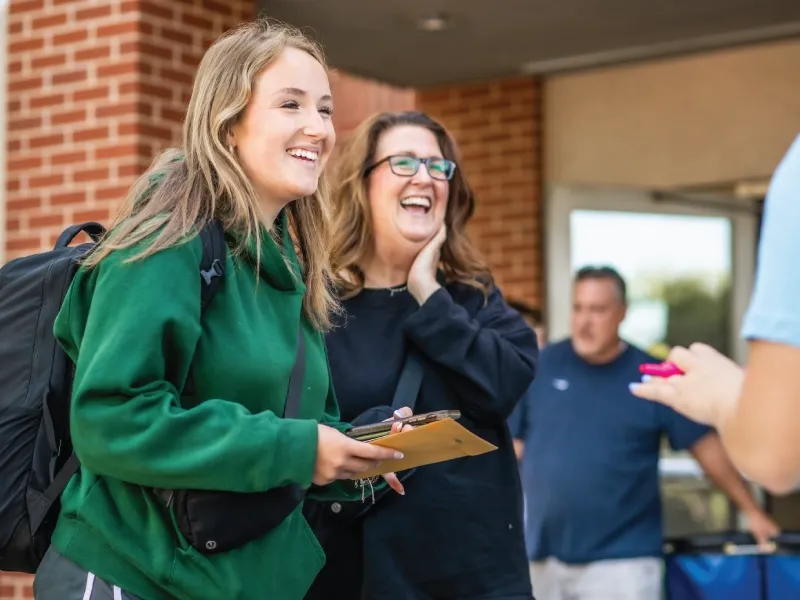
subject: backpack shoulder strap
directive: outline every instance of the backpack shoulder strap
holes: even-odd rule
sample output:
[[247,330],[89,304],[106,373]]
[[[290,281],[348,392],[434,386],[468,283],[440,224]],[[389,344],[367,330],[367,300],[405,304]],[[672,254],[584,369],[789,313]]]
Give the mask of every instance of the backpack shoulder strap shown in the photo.
[[222,225],[219,220],[213,219],[204,226],[199,235],[201,239],[203,251],[200,267],[200,274],[202,278],[201,297],[201,311],[205,312],[212,300],[224,275],[224,268],[226,260],[226,244]]
[[284,418],[298,418],[305,371],[305,357],[302,318],[298,331],[298,340],[295,361],[290,376],[284,413]]
[[[202,244],[202,256],[199,271],[201,278],[201,295],[200,300],[201,316],[205,314],[224,277],[224,267],[226,260],[227,248],[222,225],[219,220],[215,219],[208,222],[199,233]],[[192,395],[194,388],[193,368],[191,365],[182,391],[182,395]]]
[[405,406],[409,407],[413,411],[418,397],[424,372],[424,368],[422,360],[418,352],[414,346],[410,346],[407,353],[404,364],[393,399],[392,404],[393,410],[397,410]]

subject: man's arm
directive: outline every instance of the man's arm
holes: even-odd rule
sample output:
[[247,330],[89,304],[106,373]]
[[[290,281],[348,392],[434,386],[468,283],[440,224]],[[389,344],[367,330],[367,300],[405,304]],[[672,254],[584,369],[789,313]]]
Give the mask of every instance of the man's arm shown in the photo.
[[739,508],[746,515],[749,527],[756,540],[760,544],[766,543],[780,532],[778,525],[764,512],[755,499],[748,484],[740,475],[729,458],[717,433],[711,432],[701,438],[691,446],[690,451],[708,476]]
[[525,442],[527,438],[527,434],[529,415],[529,403],[532,392],[533,385],[530,387],[519,401],[508,420],[508,424],[513,444],[515,455],[518,460],[522,460],[524,453]]

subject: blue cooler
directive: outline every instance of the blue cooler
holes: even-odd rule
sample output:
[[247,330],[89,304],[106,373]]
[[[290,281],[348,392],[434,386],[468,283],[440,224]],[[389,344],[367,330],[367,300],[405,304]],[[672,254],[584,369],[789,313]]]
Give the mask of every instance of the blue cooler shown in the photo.
[[800,600],[800,533],[795,532],[781,534],[776,540],[776,546],[774,554],[768,555],[763,555],[765,587],[766,592],[765,599],[772,600]]
[[673,600],[800,600],[800,535],[795,533],[781,534],[768,551],[760,551],[751,535],[744,533],[703,535],[668,541],[665,545],[666,587],[667,599]]

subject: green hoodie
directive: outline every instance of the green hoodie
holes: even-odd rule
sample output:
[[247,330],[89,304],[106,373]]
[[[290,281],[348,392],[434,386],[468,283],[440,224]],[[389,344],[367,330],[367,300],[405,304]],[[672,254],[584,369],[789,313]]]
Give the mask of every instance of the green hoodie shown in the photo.
[[[144,600],[301,600],[325,560],[323,553],[299,508],[281,524],[262,538],[234,551],[208,556],[195,551],[179,533],[172,516],[150,488],[177,488],[259,492],[292,483],[310,487],[317,451],[317,420],[341,426],[322,336],[300,314],[305,285],[289,269],[299,270],[291,239],[284,233],[283,250],[263,231],[259,279],[256,283],[254,242],[241,257],[228,256],[222,284],[201,323],[199,267],[203,250],[198,236],[144,259],[122,264],[136,249],[114,252],[93,269],[78,272],[55,324],[56,337],[76,365],[71,411],[71,428],[75,450],[83,465],[63,494],[61,511],[52,546],[75,563]],[[297,333],[301,318],[305,339],[306,367],[299,419],[282,419],[289,378],[296,352]],[[350,482],[339,482],[317,493],[327,499],[361,499],[361,492]],[[191,363],[195,387],[194,397],[179,396]]]

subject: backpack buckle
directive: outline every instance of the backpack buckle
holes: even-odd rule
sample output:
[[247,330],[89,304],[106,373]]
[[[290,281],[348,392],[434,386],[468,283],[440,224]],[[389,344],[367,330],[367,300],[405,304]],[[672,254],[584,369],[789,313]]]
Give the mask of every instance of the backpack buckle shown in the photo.
[[212,263],[210,268],[206,271],[201,270],[200,273],[204,280],[206,285],[211,285],[212,279],[215,277],[221,277],[224,273],[221,265],[219,259],[215,259]]

